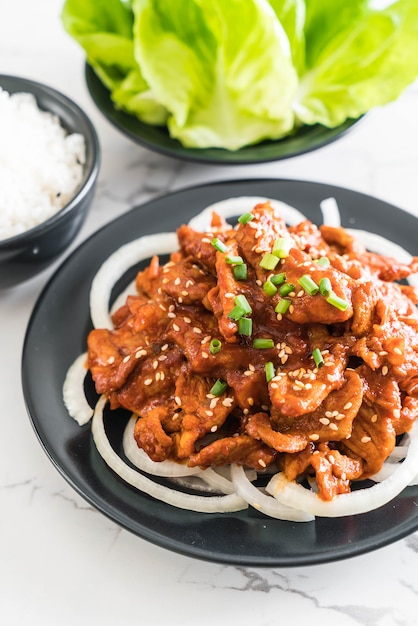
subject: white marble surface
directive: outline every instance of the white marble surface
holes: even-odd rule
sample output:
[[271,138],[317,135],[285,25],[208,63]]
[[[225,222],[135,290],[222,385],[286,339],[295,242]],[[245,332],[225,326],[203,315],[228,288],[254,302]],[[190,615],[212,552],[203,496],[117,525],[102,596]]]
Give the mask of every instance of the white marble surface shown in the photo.
[[[291,569],[259,569],[217,565],[187,558],[154,546],[126,532],[87,505],[60,476],[41,449],[27,417],[20,382],[20,356],[25,329],[33,304],[54,268],[28,283],[0,295],[0,379],[1,399],[0,478],[0,623],[6,626],[89,624],[93,626],[144,624],[181,626],[223,624],[246,626],[272,626],[278,623],[300,624],[305,619],[323,626],[412,626],[418,624],[418,533],[368,555],[332,564]],[[104,153],[98,191],[88,219],[76,243],[108,221],[149,197],[201,181],[250,177],[300,178],[336,184],[378,196],[418,215],[418,84],[410,88],[398,101],[370,115],[355,132],[316,153],[269,165],[221,168],[181,163],[143,150],[122,137],[100,115],[89,98],[83,80],[83,53],[63,31],[59,19],[61,0],[22,0],[12,3],[0,0],[0,73],[18,74],[45,82],[71,96],[87,111],[97,128]]]

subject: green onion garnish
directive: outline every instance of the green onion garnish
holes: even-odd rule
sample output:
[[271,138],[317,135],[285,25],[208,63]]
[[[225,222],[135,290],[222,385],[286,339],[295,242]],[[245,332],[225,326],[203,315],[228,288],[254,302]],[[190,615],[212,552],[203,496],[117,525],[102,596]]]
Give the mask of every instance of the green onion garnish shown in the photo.
[[263,290],[270,296],[274,296],[277,292],[278,290],[276,286],[269,280],[268,280],[264,283],[263,288]]
[[210,341],[209,350],[213,356],[214,355],[217,354],[221,349],[222,345],[221,341],[217,339],[213,339]]
[[252,313],[252,309],[245,296],[246,295],[240,294],[234,298],[234,302],[237,306],[241,306],[243,308],[245,315],[249,315]]
[[218,397],[222,395],[226,390],[228,386],[226,382],[218,378],[210,390],[210,394],[216,397]]
[[238,222],[242,224],[246,224],[253,219],[254,219],[254,217],[251,213],[247,212],[248,213],[245,213],[239,217],[238,218]]
[[260,262],[260,266],[264,269],[269,270],[274,270],[275,268],[279,262],[279,258],[273,254],[269,253],[266,253],[262,258]]
[[261,338],[255,338],[253,341],[253,347],[257,349],[269,349],[274,347],[274,343],[273,339]]
[[292,245],[292,242],[290,238],[279,238],[274,241],[272,252],[273,255],[279,258],[286,258],[289,254],[290,249]]
[[282,284],[286,281],[286,273],[282,272],[282,273],[277,274],[270,277],[269,279],[275,286]]
[[333,292],[331,292],[331,293],[326,299],[327,302],[336,308],[342,311],[344,311],[348,308],[349,304],[346,300],[343,299],[338,296]]
[[247,278],[247,265],[244,263],[240,263],[242,264],[236,265],[233,268],[233,272],[235,280],[246,280]]
[[312,355],[313,358],[316,366],[317,367],[319,368],[323,366],[324,362],[324,360],[321,352],[319,348],[317,348],[313,350]]
[[240,335],[247,336],[251,336],[252,332],[252,319],[250,318],[245,317],[241,317],[238,322],[238,331]]
[[279,292],[281,296],[286,296],[288,295],[295,290],[295,286],[291,283],[285,283],[280,287]]
[[290,306],[291,302],[291,300],[283,298],[281,299],[280,299],[275,308],[275,312],[279,314],[285,314],[288,310]]
[[318,259],[314,260],[314,264],[315,263],[320,266],[324,267],[328,267],[330,266],[330,262],[328,258],[324,256],[323,256]]
[[226,256],[225,259],[226,263],[233,265],[238,265],[243,263],[243,260],[241,256]]
[[319,287],[310,276],[306,274],[306,275],[301,276],[298,280],[298,282],[307,293],[312,296],[316,295],[319,291]]
[[319,289],[322,296],[329,297],[332,292],[332,286],[329,278],[325,277],[320,280],[319,285]]
[[226,245],[218,238],[216,237],[212,239],[211,244],[217,251],[225,253],[227,249]]
[[265,370],[267,383],[268,383],[274,378],[275,374],[275,370],[274,366],[272,362],[267,362],[265,365]]
[[241,318],[246,315],[250,315],[252,312],[251,306],[249,304],[245,296],[241,294],[234,298],[234,302],[236,306],[232,309],[228,315],[229,318],[237,321]]

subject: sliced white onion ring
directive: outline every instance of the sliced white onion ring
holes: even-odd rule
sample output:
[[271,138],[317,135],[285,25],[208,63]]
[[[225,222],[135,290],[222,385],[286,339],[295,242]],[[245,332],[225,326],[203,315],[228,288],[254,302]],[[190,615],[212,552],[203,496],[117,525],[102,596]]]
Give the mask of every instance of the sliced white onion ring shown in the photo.
[[214,203],[208,206],[201,212],[189,221],[188,225],[195,230],[203,232],[210,230],[211,225],[212,213],[215,212],[226,219],[238,216],[244,213],[252,211],[255,206],[260,203],[270,202],[278,217],[283,218],[288,225],[296,225],[307,218],[302,213],[295,208],[279,200],[269,198],[252,196],[243,196],[230,198]]
[[245,509],[249,506],[237,493],[221,496],[203,496],[189,494],[174,490],[154,482],[129,466],[119,457],[113,449],[105,433],[103,417],[103,410],[107,401],[106,396],[101,396],[95,408],[92,424],[92,435],[98,451],[107,465],[126,482],[143,492],[159,500],[176,507],[184,509],[207,513],[232,512]]
[[289,481],[282,472],[272,477],[265,490],[275,497],[279,502],[321,517],[338,517],[363,513],[379,508],[397,496],[407,486],[417,473],[418,461],[418,423],[415,423],[410,432],[410,443],[407,455],[402,463],[397,464],[394,472],[387,478],[381,482],[370,487],[357,490],[347,494],[338,495],[335,499],[329,502],[323,501],[314,493],[293,481]]
[[301,522],[312,521],[314,516],[281,503],[270,496],[266,495],[249,481],[242,466],[234,464],[231,467],[231,477],[234,485],[240,495],[244,499],[253,507],[265,514],[271,517],[282,520]]
[[109,302],[112,289],[119,278],[134,265],[155,255],[169,254],[179,248],[176,233],[158,233],[141,237],[119,248],[103,263],[93,280],[90,293],[90,315],[95,328],[106,328],[111,330],[113,326],[109,312]]
[[77,421],[80,426],[89,422],[93,415],[93,409],[86,400],[84,389],[84,382],[87,371],[85,365],[87,358],[87,354],[83,353],[78,357],[70,367],[67,373],[63,386],[63,401],[71,417]]

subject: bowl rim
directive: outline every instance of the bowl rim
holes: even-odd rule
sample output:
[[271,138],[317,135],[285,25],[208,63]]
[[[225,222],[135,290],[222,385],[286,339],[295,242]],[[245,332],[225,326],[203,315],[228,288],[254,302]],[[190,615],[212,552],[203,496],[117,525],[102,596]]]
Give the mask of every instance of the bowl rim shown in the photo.
[[[101,162],[101,148],[97,132],[90,118],[80,106],[68,96],[51,86],[29,78],[0,73],[0,88],[11,93],[19,93],[19,88],[12,92],[2,86],[2,81],[12,81],[22,85],[21,93],[31,93],[36,96],[33,91],[41,91],[51,99],[56,101],[64,107],[75,112],[77,116],[81,118],[88,132],[83,134],[85,142],[91,144],[92,158],[92,163],[83,176],[84,180],[72,198],[60,209],[41,223],[11,237],[0,239],[0,250],[7,250],[8,248],[49,231],[60,219],[73,210],[89,194],[97,179]],[[39,107],[45,111],[56,114],[48,108]],[[62,121],[58,116],[62,125]]]

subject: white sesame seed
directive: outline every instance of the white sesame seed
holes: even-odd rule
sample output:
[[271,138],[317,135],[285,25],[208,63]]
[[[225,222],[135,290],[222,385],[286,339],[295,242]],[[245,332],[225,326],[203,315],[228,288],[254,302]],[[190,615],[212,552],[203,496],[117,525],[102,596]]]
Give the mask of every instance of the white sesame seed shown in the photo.
[[254,404],[254,399],[251,397],[249,397],[248,400],[248,404],[251,406],[255,405]]
[[197,334],[202,334],[202,330],[201,329],[197,327],[193,327],[193,332]]
[[302,297],[304,295],[304,291],[303,289],[299,291],[298,291],[296,295],[297,295],[298,298]]
[[175,331],[179,331],[180,329],[178,325],[173,323],[173,328]]
[[152,364],[152,366],[154,370],[157,369],[157,368],[159,364],[158,360],[154,360]]
[[276,317],[277,320],[280,321],[282,320],[282,314],[280,313],[278,313]]
[[163,304],[159,304],[159,308],[164,311],[168,310],[167,309]]
[[310,435],[309,434],[309,439],[313,441],[317,441],[319,439],[319,435],[315,433]]
[[259,459],[258,462],[258,463],[261,467],[266,468],[266,464],[263,459]]
[[206,359],[210,358],[209,357],[208,353],[204,352],[202,352],[202,358]]
[[187,290],[183,290],[182,292],[181,290],[181,295],[185,297],[187,297],[189,294]]
[[338,428],[337,424],[333,423],[330,423],[329,426],[330,429],[337,432]]
[[244,370],[244,375],[247,376],[252,376],[253,372],[250,370],[246,370],[245,372]]
[[387,365],[383,366],[381,372],[382,370],[382,375],[385,376],[387,375],[388,371],[389,371],[387,366],[385,366]]
[[210,431],[214,433],[215,432],[217,431],[218,427],[219,426],[215,425],[211,427]]
[[335,381],[335,377],[333,375],[329,374],[328,373],[327,378],[329,382],[333,382]]
[[347,480],[347,477],[345,472],[342,472],[341,474],[341,478],[343,481]]
[[175,396],[174,401],[175,399],[175,403],[179,406],[181,406],[181,399],[177,396]]
[[393,350],[396,354],[401,355],[403,354],[402,350],[398,347],[395,347]]
[[380,357],[381,356],[385,356],[389,353],[388,352],[383,350],[378,353]]
[[171,313],[172,312],[175,310],[175,305],[171,304],[168,309]]
[[235,297],[233,293],[229,292],[225,293],[225,298],[226,298],[230,299]]
[[167,315],[167,317],[172,319],[176,317],[176,314],[173,312],[168,312]]
[[144,385],[149,386],[152,382],[152,378],[148,378],[144,380]]
[[124,357],[123,362],[123,363],[127,363],[130,359],[131,358],[130,355],[128,355]]
[[277,389],[278,387],[279,386],[275,383],[270,383],[270,387],[274,389]]
[[330,411],[325,411],[325,416],[329,418],[332,418],[333,417],[333,413]]
[[398,409],[394,409],[393,413],[393,417],[395,418],[399,418],[401,414],[400,410]]
[[323,417],[319,419],[319,422],[324,425],[328,425],[330,422],[329,418]]
[[372,415],[371,420],[372,423],[375,423],[377,421],[378,417],[379,416],[375,413],[376,414]]
[[222,405],[226,407],[230,407],[233,403],[233,399],[229,397],[227,397],[222,401]]
[[185,323],[189,324],[191,323],[191,319],[188,317],[183,317],[184,322],[187,322]]
[[286,354],[282,357],[281,358],[281,364],[285,364],[286,363],[288,359],[288,355]]
[[367,436],[363,436],[361,439],[362,444],[363,443],[367,443],[371,441],[371,437]]
[[161,355],[158,357],[158,361],[162,362],[166,360],[167,360],[168,357],[165,355]]
[[109,357],[107,360],[107,364],[113,364],[115,361],[115,357],[113,356]]
[[210,409],[214,409],[216,406],[219,399],[220,398],[216,397],[212,399],[211,400],[210,405]]
[[174,281],[174,285],[178,286],[181,282],[181,281],[180,277],[177,277]]
[[160,380],[160,376],[161,376],[160,372],[157,372],[155,376],[155,380],[158,381]]
[[344,410],[347,410],[351,408],[352,406],[352,402],[348,402],[344,405],[343,409],[344,407]]
[[206,412],[206,415],[210,417],[213,416],[213,411],[209,410],[204,411]]

